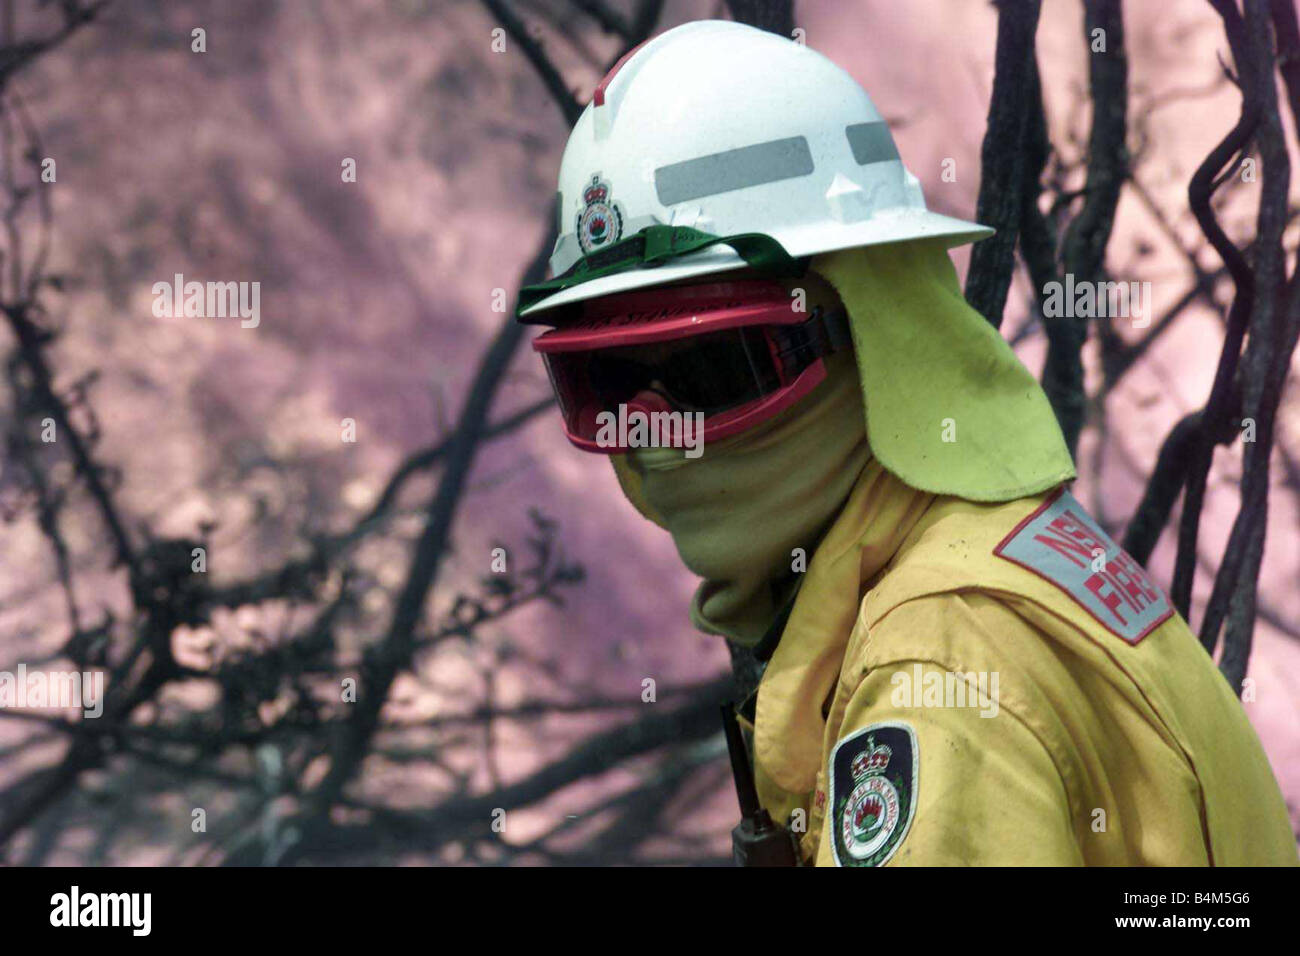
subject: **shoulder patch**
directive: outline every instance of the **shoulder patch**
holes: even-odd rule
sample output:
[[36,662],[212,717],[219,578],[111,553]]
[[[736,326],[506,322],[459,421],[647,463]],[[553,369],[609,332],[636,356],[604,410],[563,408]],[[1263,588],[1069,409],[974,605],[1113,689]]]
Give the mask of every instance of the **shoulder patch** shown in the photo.
[[1025,519],[994,548],[994,554],[1029,570],[1061,589],[1104,627],[1133,646],[1175,613],[1168,599],[1139,564],[1115,543],[1068,492],[1061,490]]
[[829,764],[830,840],[835,862],[840,866],[881,866],[893,856],[907,834],[916,807],[919,763],[919,755],[915,733],[909,724],[898,722],[883,722],[862,728],[837,743],[831,754]]

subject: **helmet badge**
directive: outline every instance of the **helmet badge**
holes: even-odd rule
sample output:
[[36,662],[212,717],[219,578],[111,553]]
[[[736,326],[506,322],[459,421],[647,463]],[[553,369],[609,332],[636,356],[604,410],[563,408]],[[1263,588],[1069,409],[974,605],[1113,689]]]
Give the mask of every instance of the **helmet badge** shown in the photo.
[[589,253],[619,240],[622,230],[622,216],[610,198],[611,190],[609,184],[601,180],[599,173],[592,175],[591,182],[583,192],[584,208],[578,213],[576,229],[580,246],[584,253]]

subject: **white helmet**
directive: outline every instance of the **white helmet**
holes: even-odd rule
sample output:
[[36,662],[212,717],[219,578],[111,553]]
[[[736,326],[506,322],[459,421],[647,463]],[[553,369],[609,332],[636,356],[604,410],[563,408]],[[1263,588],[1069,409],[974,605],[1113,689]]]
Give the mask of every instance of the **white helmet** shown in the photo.
[[[793,258],[853,247],[924,238],[946,237],[950,247],[988,237],[990,228],[927,211],[918,181],[903,166],[886,123],[859,84],[826,57],[790,40],[732,21],[695,21],[670,30],[638,47],[604,78],[573,129],[564,152],[559,179],[559,235],[550,260],[552,275],[561,277],[588,257],[651,226],[682,226],[720,237],[757,233],[772,237]],[[723,242],[647,267],[624,268],[553,291],[539,289],[518,313],[532,321],[547,321],[536,313],[600,296],[745,267],[747,260]]]

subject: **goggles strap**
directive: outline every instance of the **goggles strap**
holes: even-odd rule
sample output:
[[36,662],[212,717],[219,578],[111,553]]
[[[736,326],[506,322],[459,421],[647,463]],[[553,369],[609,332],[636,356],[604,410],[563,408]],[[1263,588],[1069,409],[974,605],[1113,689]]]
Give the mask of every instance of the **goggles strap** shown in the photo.
[[783,355],[797,354],[802,357],[804,366],[814,360],[852,347],[852,337],[847,314],[843,307],[825,310],[818,305],[810,318],[801,324],[776,326],[773,331],[777,338],[778,346]]
[[654,225],[645,228],[634,235],[584,257],[562,275],[521,289],[516,314],[556,292],[602,277],[638,268],[652,268],[673,259],[719,244],[730,246],[750,267],[767,276],[800,276],[807,270],[807,260],[792,258],[775,238],[761,233],[746,233],[723,237],[685,226]]
[[847,310],[841,307],[822,314],[822,324],[826,333],[829,346],[829,351],[834,352],[852,348],[852,335],[848,320]]

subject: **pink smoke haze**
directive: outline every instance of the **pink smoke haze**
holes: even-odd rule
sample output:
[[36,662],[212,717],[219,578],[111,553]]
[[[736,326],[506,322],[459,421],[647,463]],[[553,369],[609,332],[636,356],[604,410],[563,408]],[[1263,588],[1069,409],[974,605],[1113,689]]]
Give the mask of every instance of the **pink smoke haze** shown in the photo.
[[[48,154],[59,158],[51,268],[72,281],[52,302],[64,334],[55,352],[61,382],[100,369],[93,393],[103,435],[99,456],[120,468],[123,510],[164,533],[189,534],[214,521],[208,571],[219,581],[247,579],[302,550],[302,528],[343,529],[368,509],[403,458],[446,437],[486,345],[506,316],[492,309],[501,289],[509,300],[544,234],[567,127],[522,52],[491,52],[493,21],[479,4],[418,1],[334,3],[123,4],[17,79]],[[494,669],[497,706],[596,695],[635,699],[648,677],[663,691],[727,672],[726,646],[691,629],[686,608],[694,585],[666,534],[640,518],[621,495],[607,460],[572,449],[553,410],[480,451],[430,612],[444,613],[456,592],[475,589],[497,542],[522,543],[533,506],[558,521],[565,551],[588,571],[563,608],[537,603],[483,630],[484,648],[436,655],[398,685],[385,716],[413,724],[448,712]],[[992,3],[800,2],[795,19],[808,44],[845,67],[872,94],[934,210],[973,219],[992,73],[996,15]],[[1236,120],[1240,99],[1215,62],[1228,53],[1219,21],[1201,0],[1125,5],[1136,176],[1181,242],[1210,270],[1219,266],[1187,211],[1186,184],[1195,166]],[[1134,511],[1164,435],[1207,396],[1223,332],[1219,316],[1196,304],[1108,397],[1108,430],[1084,432],[1076,494],[1114,535]],[[1276,466],[1248,709],[1300,826],[1300,539],[1296,489]],[[359,793],[417,807],[459,771],[483,788],[533,771],[609,723],[601,714],[557,716],[535,726],[503,725],[494,769],[476,763],[478,739],[449,754],[445,771],[369,763]],[[48,545],[31,516],[0,527],[0,669],[55,654],[66,637],[66,612]],[[1044,0],[1038,42],[1053,141],[1072,163],[1085,148],[1088,117],[1081,3]],[[1156,317],[1192,284],[1190,266],[1146,205],[1126,186],[1107,260],[1115,279],[1150,280]],[[178,273],[192,279],[261,282],[261,326],[242,330],[237,319],[154,318],[151,286]],[[124,576],[109,567],[102,526],[84,509],[68,529],[86,616],[128,609]],[[381,586],[365,609],[377,634],[387,620],[432,483],[427,475],[412,483],[403,517],[366,556]],[[1195,624],[1236,512],[1241,444],[1218,454],[1206,502]],[[727,771],[718,760],[677,815],[681,837],[725,854],[736,811]],[[517,812],[523,840],[652,766],[634,761],[582,790]],[[157,830],[118,845],[106,863],[163,862],[189,820],[180,802],[162,805]],[[545,372],[531,349],[521,348],[493,410],[498,420],[549,394]],[[1258,182],[1232,185],[1220,214],[1239,243],[1253,234]],[[584,99],[601,77],[571,45],[548,45]],[[1010,337],[1024,326],[1032,289],[1018,272],[1002,329]],[[62,836],[46,862],[78,863],[94,836],[87,826]],[[713,3],[669,2],[660,27],[719,14]],[[0,789],[51,754],[40,747],[0,765]],[[1279,444],[1300,451],[1294,388],[1283,403]],[[1149,568],[1165,588],[1173,575],[1173,535],[1167,530]],[[575,38],[601,63],[615,45],[584,21]],[[1034,331],[1017,344],[1025,363],[1040,370],[1045,339]],[[34,732],[26,722],[0,719],[0,749]],[[160,709],[198,706],[198,686],[162,698]],[[189,31],[206,27],[209,53],[189,52]],[[340,444],[340,422],[354,419],[358,441]],[[1088,346],[1090,388],[1100,380],[1095,343]],[[341,163],[356,160],[357,182],[340,182]],[[202,634],[184,651],[202,655]]]

